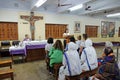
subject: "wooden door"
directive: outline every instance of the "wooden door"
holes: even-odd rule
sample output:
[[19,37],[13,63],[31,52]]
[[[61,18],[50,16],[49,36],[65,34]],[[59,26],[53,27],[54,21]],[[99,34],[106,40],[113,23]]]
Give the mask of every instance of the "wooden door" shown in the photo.
[[85,28],[85,32],[88,36],[89,37],[97,37],[98,31],[98,26],[88,25],[86,25]]

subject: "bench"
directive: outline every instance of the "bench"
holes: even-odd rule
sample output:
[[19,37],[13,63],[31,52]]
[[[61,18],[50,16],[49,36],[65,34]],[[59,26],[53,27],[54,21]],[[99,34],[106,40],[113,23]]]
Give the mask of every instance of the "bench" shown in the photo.
[[13,69],[9,69],[5,70],[0,70],[0,80],[7,78],[11,78],[11,80],[15,80],[14,79],[13,75],[14,77],[13,73]]
[[10,66],[10,69],[12,69],[12,60],[10,59],[11,60],[0,61],[0,67],[6,67]]
[[67,76],[66,74],[65,79],[66,80],[80,80],[81,78],[93,76],[95,73],[96,75],[96,73],[98,69],[97,67],[96,69],[89,71],[82,72],[80,75],[71,76]]
[[0,80],[3,79],[7,78],[11,78],[11,80],[15,80],[14,79],[13,75],[14,77],[13,72],[14,72],[12,68],[12,60],[3,60],[5,61],[0,61],[0,67],[9,67],[11,68],[7,69],[6,68],[2,70],[0,70]]
[[53,66],[54,71],[53,69],[54,73],[53,71],[55,78],[55,80],[58,80],[58,77],[59,69],[62,65],[62,63],[55,63]]

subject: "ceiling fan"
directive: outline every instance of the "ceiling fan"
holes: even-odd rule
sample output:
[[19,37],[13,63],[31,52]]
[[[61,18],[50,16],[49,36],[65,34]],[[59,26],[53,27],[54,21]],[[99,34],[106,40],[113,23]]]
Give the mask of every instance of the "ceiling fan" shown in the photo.
[[91,6],[88,6],[84,9],[87,11],[91,11],[91,9],[92,11]]
[[60,0],[58,0],[58,7],[66,6],[73,5],[71,4],[62,4],[61,5]]

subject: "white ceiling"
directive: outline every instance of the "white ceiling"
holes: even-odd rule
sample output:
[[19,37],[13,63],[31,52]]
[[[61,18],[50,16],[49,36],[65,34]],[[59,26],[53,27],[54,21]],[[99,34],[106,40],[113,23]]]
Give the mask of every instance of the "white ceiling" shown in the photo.
[[[38,8],[35,7],[34,4],[37,0],[0,0],[0,9],[10,9],[21,10],[19,11],[24,10],[31,11],[31,10],[35,11],[39,11],[42,12],[40,11],[59,13],[64,14],[62,13],[67,14],[83,15],[87,16],[100,17],[105,17],[105,15],[112,13],[120,12],[120,0],[60,0],[60,5],[66,4],[70,4],[71,5],[63,6],[59,6],[58,8],[58,0],[47,0],[47,2],[43,4],[43,5]],[[84,7],[83,8],[72,12],[68,11],[68,7],[69,8],[75,5],[80,4],[82,4],[80,3],[84,4]],[[115,18],[120,18],[119,16]],[[91,8],[88,8],[89,7]]]

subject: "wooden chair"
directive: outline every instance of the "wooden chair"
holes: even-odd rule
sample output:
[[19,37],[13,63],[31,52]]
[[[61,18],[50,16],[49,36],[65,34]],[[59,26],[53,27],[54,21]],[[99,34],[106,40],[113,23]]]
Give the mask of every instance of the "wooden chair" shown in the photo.
[[13,75],[14,77],[13,73],[12,64],[12,60],[6,60],[4,61],[0,61],[0,67],[10,67],[10,69],[8,69],[0,70],[0,80],[3,79],[7,78],[11,78],[11,80],[15,80],[14,79]]
[[46,55],[45,59],[47,70],[49,70],[49,68],[50,58],[48,57],[49,51],[46,51]]
[[54,71],[53,69],[54,72],[55,80],[58,80],[58,77],[59,69],[62,65],[62,63],[55,63],[53,67]]
[[19,45],[20,41],[12,41],[12,46]]
[[65,80],[80,80],[81,78],[88,77],[92,76],[97,73],[98,68],[95,68],[94,70],[82,72],[80,75],[70,76],[65,76]]
[[45,59],[47,70],[49,70],[49,66],[50,60],[49,58],[45,58]]
[[0,52],[2,57],[6,56],[10,56],[9,51],[9,47],[11,46],[10,41],[1,41],[1,47]]

